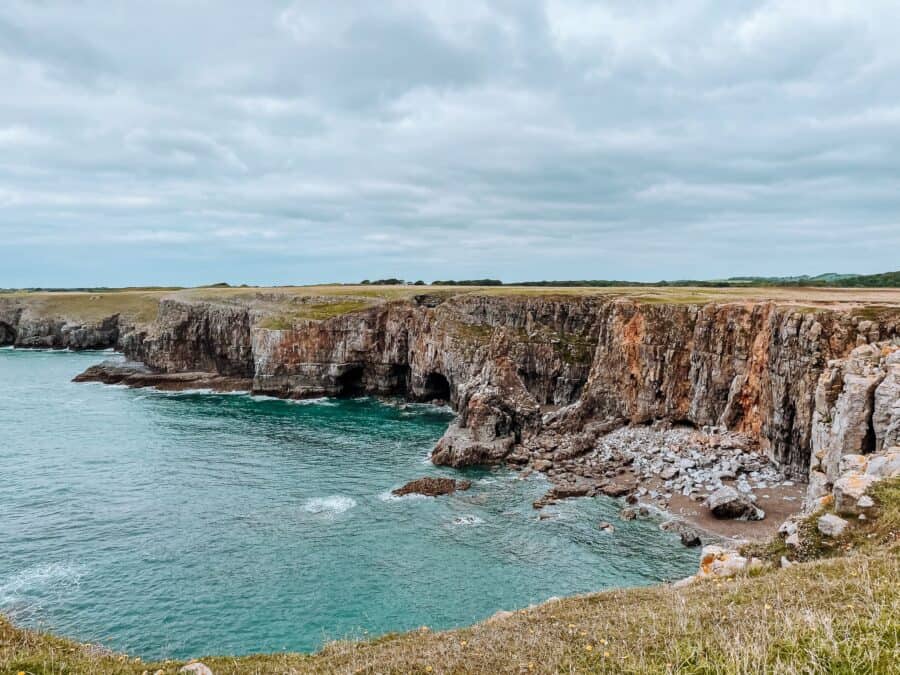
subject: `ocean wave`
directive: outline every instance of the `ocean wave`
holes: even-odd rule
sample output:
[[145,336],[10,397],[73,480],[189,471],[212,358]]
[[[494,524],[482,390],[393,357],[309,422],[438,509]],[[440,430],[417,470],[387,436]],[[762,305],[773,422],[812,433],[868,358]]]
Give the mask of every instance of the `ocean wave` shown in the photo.
[[453,521],[453,525],[458,526],[475,526],[484,523],[483,519],[477,516],[473,515],[463,515],[456,517]]
[[302,507],[303,510],[311,514],[334,515],[345,512],[355,507],[357,504],[356,500],[348,496],[336,495],[331,496],[311,498],[305,501]]
[[50,563],[27,568],[0,581],[0,606],[8,607],[20,604],[30,595],[37,594],[42,595],[52,591],[62,591],[78,585],[83,572],[80,567],[66,563]]
[[308,398],[302,399],[284,399],[289,403],[295,405],[317,405],[328,404],[332,401],[328,398],[323,396],[323,397]]
[[378,498],[382,501],[386,502],[395,501],[409,501],[421,499],[434,499],[431,497],[416,493],[412,493],[405,495],[395,495],[389,490],[378,495]]

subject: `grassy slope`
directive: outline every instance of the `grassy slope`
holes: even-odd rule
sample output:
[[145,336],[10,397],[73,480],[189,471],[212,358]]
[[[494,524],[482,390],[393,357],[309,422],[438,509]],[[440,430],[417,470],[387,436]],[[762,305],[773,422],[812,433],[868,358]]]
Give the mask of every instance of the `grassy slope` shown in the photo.
[[[899,478],[873,493],[879,506],[879,518],[854,525],[853,532],[840,542],[819,548],[827,558],[726,581],[708,580],[680,590],[667,586],[613,591],[556,601],[462,630],[433,633],[427,630],[362,642],[335,642],[316,655],[282,654],[202,659],[217,673],[498,673],[563,672],[658,673],[900,673],[900,482]],[[97,655],[88,647],[59,638],[18,629],[0,620],[0,669],[4,672],[57,673],[138,673],[160,669],[174,674],[182,663],[142,663],[119,655]]]

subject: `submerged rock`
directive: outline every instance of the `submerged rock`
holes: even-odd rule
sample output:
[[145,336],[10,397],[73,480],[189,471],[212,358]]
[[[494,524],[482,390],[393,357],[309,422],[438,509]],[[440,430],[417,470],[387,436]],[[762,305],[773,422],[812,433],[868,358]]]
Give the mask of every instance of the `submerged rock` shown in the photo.
[[396,496],[403,496],[411,494],[419,494],[433,497],[443,495],[451,494],[457,491],[463,491],[468,490],[471,486],[471,481],[446,478],[423,477],[412,481],[403,486],[392,491],[392,494]]

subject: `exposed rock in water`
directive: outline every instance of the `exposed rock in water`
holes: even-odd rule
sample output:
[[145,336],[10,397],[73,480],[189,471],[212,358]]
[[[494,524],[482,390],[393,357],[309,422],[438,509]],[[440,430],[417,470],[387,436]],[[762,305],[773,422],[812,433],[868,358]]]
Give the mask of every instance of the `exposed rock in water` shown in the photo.
[[122,384],[132,387],[152,387],[165,391],[181,391],[195,389],[211,389],[217,391],[249,391],[253,382],[246,378],[223,376],[213,372],[193,372],[161,373],[155,372],[140,363],[130,362],[106,361],[89,368],[74,378],[74,382],[101,382],[107,384]]
[[403,496],[413,494],[418,494],[432,497],[451,494],[457,491],[463,491],[468,490],[471,486],[471,481],[446,478],[423,477],[410,482],[403,486],[392,491],[392,494],[396,496]]
[[665,522],[660,525],[661,530],[675,533],[679,535],[682,544],[688,547],[694,547],[702,545],[703,532],[697,528],[679,519],[672,519]]
[[638,518],[645,519],[651,517],[651,511],[645,506],[631,506],[624,508],[620,511],[619,516],[623,521],[630,521]]
[[765,515],[763,511],[757,507],[747,497],[731,487],[726,486],[717,490],[707,498],[706,505],[715,517],[725,519],[754,520],[762,520]]

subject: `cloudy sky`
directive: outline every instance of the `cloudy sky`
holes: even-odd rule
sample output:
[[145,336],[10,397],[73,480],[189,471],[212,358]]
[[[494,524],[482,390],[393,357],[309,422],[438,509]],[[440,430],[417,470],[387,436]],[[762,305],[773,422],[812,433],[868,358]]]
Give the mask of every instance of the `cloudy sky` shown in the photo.
[[425,1],[227,0],[2,0],[0,24],[0,287],[209,283],[299,283],[397,276],[409,279],[496,277],[504,280],[610,278],[645,280],[840,271],[874,272],[900,268],[900,7],[896,0],[731,1],[672,0],[429,0]]

